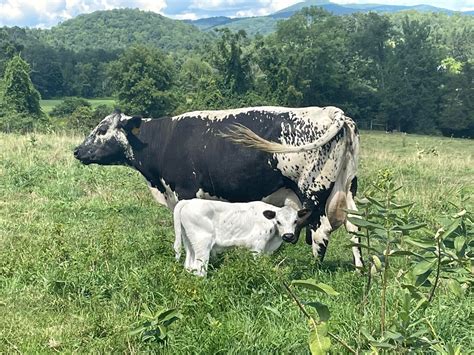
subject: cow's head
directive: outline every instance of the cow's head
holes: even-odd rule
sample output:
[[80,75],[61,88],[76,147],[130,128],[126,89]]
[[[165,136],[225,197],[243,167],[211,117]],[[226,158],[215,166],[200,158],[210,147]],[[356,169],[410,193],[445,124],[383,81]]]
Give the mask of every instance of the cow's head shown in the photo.
[[302,209],[298,211],[293,208],[289,206],[284,206],[277,211],[269,210],[264,210],[263,215],[268,219],[274,221],[279,235],[281,236],[284,241],[289,242],[295,244],[298,240],[298,236],[301,226],[310,215],[311,211],[308,209]]
[[119,112],[116,112],[104,118],[89,135],[74,151],[74,156],[83,163],[87,165],[93,163],[104,165],[121,165],[130,164],[133,160],[133,151],[132,146],[133,140],[136,140],[135,134],[137,134],[142,121],[141,117],[132,117],[124,115]]

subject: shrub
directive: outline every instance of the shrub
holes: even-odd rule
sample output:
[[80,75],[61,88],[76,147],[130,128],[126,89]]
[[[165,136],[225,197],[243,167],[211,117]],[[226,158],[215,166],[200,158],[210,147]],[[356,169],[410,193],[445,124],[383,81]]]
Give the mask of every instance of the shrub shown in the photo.
[[64,101],[54,107],[50,113],[51,116],[56,117],[65,117],[70,115],[80,107],[86,107],[91,108],[91,104],[85,99],[76,97],[72,97],[64,99]]

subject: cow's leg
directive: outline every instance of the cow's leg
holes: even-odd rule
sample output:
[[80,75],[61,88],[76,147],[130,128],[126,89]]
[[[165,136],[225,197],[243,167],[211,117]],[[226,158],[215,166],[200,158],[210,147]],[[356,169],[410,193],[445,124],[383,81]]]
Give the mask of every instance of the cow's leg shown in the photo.
[[[357,181],[355,177],[351,184],[350,190],[347,194],[347,208],[350,210],[357,210],[357,208],[354,201],[353,196],[355,196],[357,185]],[[352,246],[353,258],[353,262],[357,269],[363,267],[362,253],[360,246]],[[358,227],[346,219],[345,224],[346,230],[350,233],[355,233],[359,231]],[[360,239],[357,235],[351,234],[351,241],[354,243],[360,244]],[[349,214],[348,216],[353,217],[357,217],[357,215],[353,215]]]
[[331,232],[332,232],[332,228],[327,217],[323,215],[320,218],[320,223],[318,227],[309,226],[311,227],[307,229],[307,240],[310,233],[312,243],[312,247],[313,255],[317,258],[322,262],[324,258],[329,241],[329,237]]

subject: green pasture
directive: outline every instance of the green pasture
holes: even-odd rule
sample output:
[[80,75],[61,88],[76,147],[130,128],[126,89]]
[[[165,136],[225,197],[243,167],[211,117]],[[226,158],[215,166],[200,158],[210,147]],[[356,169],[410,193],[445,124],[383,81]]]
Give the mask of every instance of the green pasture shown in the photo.
[[[347,232],[342,228],[333,234],[324,264],[316,264],[303,238],[295,245],[285,245],[273,255],[254,259],[250,253],[242,250],[230,251],[214,260],[207,279],[196,278],[183,270],[182,264],[175,261],[172,246],[174,239],[171,212],[154,202],[144,180],[138,173],[126,167],[83,166],[73,159],[72,150],[84,137],[71,135],[43,134],[26,135],[0,134],[0,353],[124,353],[153,352],[171,354],[307,354],[309,327],[306,319],[282,287],[282,281],[311,278],[330,285],[340,293],[337,297],[303,291],[296,292],[303,302],[318,301],[328,305],[331,312],[330,330],[350,346],[361,350],[370,348],[361,333],[362,327],[372,334],[378,331],[379,294],[377,281],[366,305],[361,308],[365,278],[353,270]],[[474,194],[474,146],[473,141],[408,135],[363,132],[361,136],[361,159],[359,169],[359,194],[363,195],[380,169],[391,169],[398,183],[404,186],[398,195],[401,200],[415,202],[415,214],[434,228],[436,218],[453,210],[449,202],[457,202],[461,195]],[[440,341],[461,346],[464,354],[474,352],[473,300],[469,289],[462,296],[453,294],[442,282],[427,315]],[[152,312],[176,308],[183,317],[169,326],[166,343],[151,342],[130,333],[147,320],[144,314],[146,307]],[[394,319],[401,304],[398,290],[389,285],[387,318]],[[332,354],[344,353],[345,349],[333,341]],[[56,100],[42,100],[45,111],[56,104]],[[113,103],[111,99],[99,103]]]
[[[41,100],[40,103],[42,110],[46,113],[50,113],[53,108],[57,105],[64,101],[62,100],[64,99],[53,99],[49,100]],[[116,103],[114,99],[87,99],[91,104],[93,108],[94,108],[100,105],[107,105],[112,106]]]

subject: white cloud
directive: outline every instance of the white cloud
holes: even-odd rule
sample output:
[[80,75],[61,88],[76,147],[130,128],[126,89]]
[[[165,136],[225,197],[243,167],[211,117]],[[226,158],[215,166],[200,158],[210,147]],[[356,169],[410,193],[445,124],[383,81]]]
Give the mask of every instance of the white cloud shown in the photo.
[[166,6],[166,0],[36,0],[32,1],[28,0],[3,0],[0,4],[0,26],[5,25],[31,26],[34,27],[50,27],[60,22],[71,18],[83,13],[88,13],[99,10],[108,10],[116,8],[139,8],[144,10],[162,13]]
[[188,13],[184,13],[177,15],[173,16],[174,19],[181,20],[195,20],[199,18],[196,13],[186,12]]
[[[302,1],[303,0],[0,0],[0,26],[6,25],[10,26],[51,27],[59,22],[67,20],[83,13],[88,13],[99,10],[108,10],[116,8],[137,8],[167,15],[177,19],[195,19],[204,17],[217,16],[243,17],[267,15]],[[474,9],[472,0],[331,0],[332,2],[341,4],[358,3],[378,3],[398,5],[411,5],[424,4],[456,10],[466,11]]]

